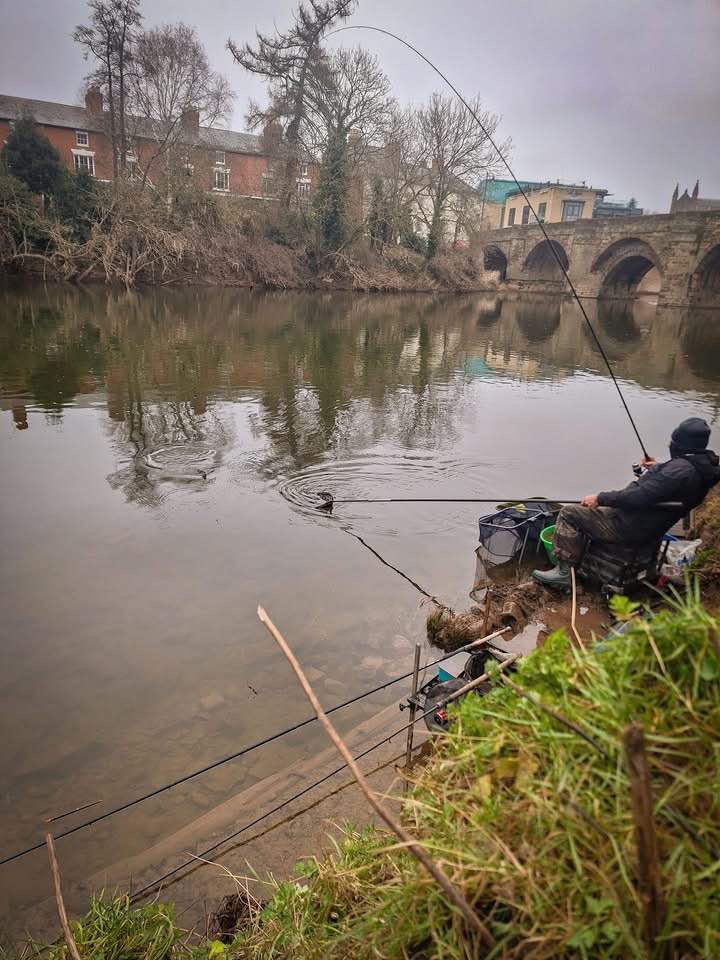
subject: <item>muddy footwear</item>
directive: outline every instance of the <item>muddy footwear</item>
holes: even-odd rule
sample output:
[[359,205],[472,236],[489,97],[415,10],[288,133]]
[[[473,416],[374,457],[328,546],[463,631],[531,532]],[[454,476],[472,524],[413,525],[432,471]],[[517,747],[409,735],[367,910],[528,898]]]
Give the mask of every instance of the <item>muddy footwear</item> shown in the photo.
[[558,561],[558,564],[550,570],[534,570],[532,576],[536,581],[545,586],[558,589],[565,589],[570,588],[571,584],[570,568],[568,563],[564,561]]

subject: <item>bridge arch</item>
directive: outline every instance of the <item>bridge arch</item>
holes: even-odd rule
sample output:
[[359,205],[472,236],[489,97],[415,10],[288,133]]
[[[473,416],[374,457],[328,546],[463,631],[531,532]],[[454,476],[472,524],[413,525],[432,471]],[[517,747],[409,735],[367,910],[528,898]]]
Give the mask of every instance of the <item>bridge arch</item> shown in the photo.
[[500,282],[506,281],[508,262],[507,257],[504,251],[497,245],[493,244],[484,248],[483,253],[483,266],[486,271],[498,273]]
[[635,295],[641,282],[651,270],[656,269],[661,281],[663,272],[660,259],[653,248],[646,242],[637,238],[624,238],[611,244],[597,257],[591,268],[591,272],[601,274],[602,278],[598,296],[625,299]]
[[720,244],[716,244],[707,251],[692,274],[690,284],[690,291],[691,299],[695,301],[716,300],[720,297]]
[[516,322],[519,329],[528,342],[535,344],[543,343],[552,337],[555,332],[559,329],[561,317],[561,308],[559,300],[538,300],[518,303],[516,314]]
[[[534,246],[523,263],[523,271],[528,279],[538,281],[559,281],[563,279],[563,272],[558,263],[558,258],[566,272],[569,268],[569,259],[563,246],[556,240],[543,240]],[[553,252],[557,255],[557,259]]]

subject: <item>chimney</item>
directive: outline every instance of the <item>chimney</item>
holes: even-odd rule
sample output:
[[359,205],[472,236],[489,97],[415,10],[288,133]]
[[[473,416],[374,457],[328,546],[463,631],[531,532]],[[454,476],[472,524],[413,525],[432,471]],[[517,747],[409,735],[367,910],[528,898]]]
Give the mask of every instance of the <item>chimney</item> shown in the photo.
[[103,110],[103,96],[101,90],[97,87],[92,86],[88,88],[85,94],[85,106],[87,111],[94,115],[100,115]]
[[182,111],[181,120],[181,128],[187,137],[197,138],[199,131],[199,110],[195,108],[187,108]]
[[698,179],[693,189],[692,194],[692,198],[693,200],[697,200],[699,195],[699,179]]

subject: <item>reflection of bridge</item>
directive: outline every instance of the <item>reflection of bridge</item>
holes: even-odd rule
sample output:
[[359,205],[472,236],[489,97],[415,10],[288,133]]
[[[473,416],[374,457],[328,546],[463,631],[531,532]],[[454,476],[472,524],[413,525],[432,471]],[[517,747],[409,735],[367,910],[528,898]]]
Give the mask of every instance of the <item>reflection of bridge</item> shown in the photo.
[[[580,295],[590,297],[625,298],[634,296],[641,281],[654,267],[660,276],[659,303],[696,303],[700,305],[720,306],[720,211],[647,216],[624,219],[596,219],[544,225],[554,247]],[[485,269],[499,272],[503,280],[524,288],[564,291],[568,286],[539,227],[535,224],[494,230],[481,236]]]

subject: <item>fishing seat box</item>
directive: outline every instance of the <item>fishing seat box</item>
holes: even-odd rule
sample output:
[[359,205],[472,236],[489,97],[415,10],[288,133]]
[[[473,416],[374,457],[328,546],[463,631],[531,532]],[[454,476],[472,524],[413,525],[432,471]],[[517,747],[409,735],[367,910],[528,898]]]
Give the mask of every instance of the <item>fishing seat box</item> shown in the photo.
[[634,585],[649,579],[654,580],[657,575],[658,563],[661,541],[638,545],[607,544],[587,541],[583,555],[577,569],[578,576],[585,581],[599,587],[604,594],[623,593]]

